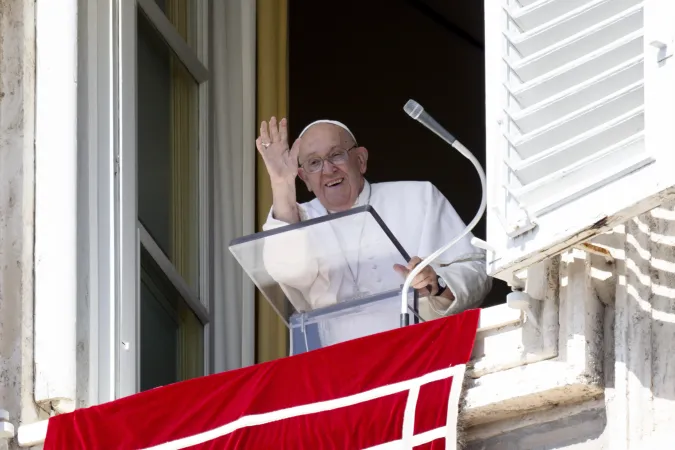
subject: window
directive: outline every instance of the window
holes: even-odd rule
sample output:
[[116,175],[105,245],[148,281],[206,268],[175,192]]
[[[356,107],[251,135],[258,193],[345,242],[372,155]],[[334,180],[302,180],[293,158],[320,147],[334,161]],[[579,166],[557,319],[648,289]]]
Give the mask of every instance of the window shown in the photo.
[[198,290],[199,264],[198,258],[199,198],[198,110],[197,106],[198,86],[187,70],[166,45],[144,14],[138,14],[137,52],[138,102],[137,130],[138,206],[139,220],[175,267],[180,275],[193,289]]
[[[82,372],[90,381],[81,406],[107,402],[154,386],[240,366],[240,354],[245,351],[247,363],[252,364],[253,286],[235,266],[219,267],[225,248],[219,249],[216,244],[253,231],[252,192],[255,152],[245,151],[255,131],[255,39],[255,5],[194,0],[85,0],[78,31],[78,141],[82,158],[76,162],[84,178],[78,184],[78,213],[84,223],[76,228],[84,257],[78,274],[86,300],[78,311],[78,322],[90,326],[84,352],[78,347],[77,361],[86,361]],[[211,38],[224,50],[227,36],[228,50],[210,53]],[[219,25],[210,37],[209,23],[214,19]],[[219,195],[217,208],[213,207],[216,181]],[[216,306],[213,299],[215,291],[223,301]],[[216,89],[214,71],[222,89]],[[211,109],[211,101],[221,106]]]
[[204,371],[204,338],[203,325],[178,291],[149,253],[143,249],[141,253],[140,326],[140,342],[141,346],[140,357],[140,391],[203,375]]
[[674,121],[673,89],[666,80],[673,75],[675,59],[666,57],[673,44],[673,31],[665,24],[675,16],[673,3],[665,0],[642,2],[638,0],[507,0],[505,8],[501,0],[486,2],[486,105],[488,201],[488,241],[493,251],[488,252],[488,269],[493,276],[512,282],[515,273],[609,229],[616,224],[652,208],[672,193],[675,177],[673,170],[673,127],[665,124]]
[[[140,272],[140,389],[144,390],[190,378],[203,375],[204,335],[203,324],[188,304],[199,307],[200,281],[199,135],[198,84],[169,46],[144,12],[140,11],[137,17],[137,180],[141,257]],[[181,37],[186,37],[187,19],[191,14],[183,2],[169,1],[164,10],[174,24],[178,24]]]
[[207,90],[208,71],[205,66],[205,7],[198,2],[179,0],[138,0],[120,3],[119,97],[120,163],[117,199],[119,210],[119,327],[122,346],[119,355],[120,396],[208,374],[209,313],[209,266],[211,237],[208,229],[210,205],[208,161],[209,156]]

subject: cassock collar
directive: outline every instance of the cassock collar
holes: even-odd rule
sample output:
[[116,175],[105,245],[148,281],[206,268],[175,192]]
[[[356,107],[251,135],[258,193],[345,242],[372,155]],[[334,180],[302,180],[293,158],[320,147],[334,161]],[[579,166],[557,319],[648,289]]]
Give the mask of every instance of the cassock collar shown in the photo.
[[368,181],[364,179],[364,184],[363,188],[361,192],[357,198],[355,203],[353,207],[363,206],[368,204],[370,201],[371,187]]

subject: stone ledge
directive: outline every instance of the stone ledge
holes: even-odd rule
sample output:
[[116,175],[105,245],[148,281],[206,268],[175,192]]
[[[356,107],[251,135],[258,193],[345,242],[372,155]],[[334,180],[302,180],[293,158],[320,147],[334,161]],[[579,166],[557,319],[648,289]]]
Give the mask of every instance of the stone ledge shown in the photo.
[[529,365],[556,357],[558,355],[554,352],[542,353],[523,353],[522,347],[517,349],[521,352],[515,354],[507,351],[493,355],[483,357],[471,363],[471,368],[467,367],[467,375],[472,378],[476,379],[484,377],[491,374],[497,374],[515,368]]
[[466,387],[465,401],[461,413],[461,420],[466,428],[510,418],[532,411],[561,404],[569,404],[591,399],[603,393],[604,389],[599,379],[591,375],[581,366],[555,360],[547,360],[487,375],[475,380],[469,380]]
[[495,329],[517,324],[522,321],[522,311],[511,308],[505,304],[501,304],[487,308],[481,309],[478,329],[478,333],[486,332]]
[[[477,378],[516,367],[557,357],[557,347],[545,348],[528,345],[528,337],[533,333],[526,328],[526,322],[522,311],[514,309],[504,304],[481,310],[480,321],[470,363],[467,369],[468,377]],[[553,340],[558,337],[554,335]]]
[[528,413],[507,419],[474,426],[465,431],[464,437],[467,442],[476,441],[482,441],[526,428],[553,422],[590,411],[603,411],[605,407],[604,395],[599,395],[590,400],[572,404],[560,404],[535,410]]

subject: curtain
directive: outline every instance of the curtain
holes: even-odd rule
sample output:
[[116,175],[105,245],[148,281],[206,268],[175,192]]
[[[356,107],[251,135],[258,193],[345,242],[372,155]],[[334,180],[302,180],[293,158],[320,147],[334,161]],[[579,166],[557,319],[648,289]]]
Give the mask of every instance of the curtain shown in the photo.
[[[196,142],[195,91],[196,86],[178,59],[171,57],[171,118],[172,122],[171,133],[172,152],[171,157],[172,182],[171,203],[171,255],[177,270],[189,285],[194,286],[197,278],[198,271],[195,266],[196,259],[193,255],[197,243],[191,238],[195,233],[198,224],[194,220],[198,211],[194,208],[192,200],[198,178],[198,159],[193,156],[198,150],[198,142]],[[188,27],[188,9],[184,0],[169,0],[167,7],[167,15],[181,36],[187,39]]]
[[248,0],[213,1],[211,18],[212,44],[209,68],[212,75],[210,85],[214,157],[213,164],[213,224],[214,250],[212,307],[214,329],[212,347],[214,354],[214,372],[220,372],[249,365],[254,362],[254,287],[229,251],[228,244],[232,239],[254,232],[255,146],[255,2]]
[[[257,130],[262,120],[267,120],[274,115],[279,119],[287,115],[288,86],[287,81],[288,42],[287,35],[287,0],[257,0]],[[264,362],[288,355],[288,333],[284,324],[267,302],[260,292],[256,292],[256,362]],[[272,204],[271,188],[267,172],[262,160],[258,154],[256,164],[256,183],[257,229],[261,230]],[[284,296],[280,289],[275,295]]]
[[[199,284],[199,275],[200,271],[198,254],[199,238],[199,202],[193,201],[198,198],[199,174],[198,105],[198,87],[178,58],[171,56],[171,173],[172,179],[171,202],[171,258],[178,272],[190,286],[197,288]],[[179,377],[184,380],[204,375],[203,354],[203,336],[201,324],[189,307],[179,300],[178,308],[179,328]],[[188,41],[190,12],[187,3],[183,0],[169,0],[167,4],[167,16],[181,36]]]

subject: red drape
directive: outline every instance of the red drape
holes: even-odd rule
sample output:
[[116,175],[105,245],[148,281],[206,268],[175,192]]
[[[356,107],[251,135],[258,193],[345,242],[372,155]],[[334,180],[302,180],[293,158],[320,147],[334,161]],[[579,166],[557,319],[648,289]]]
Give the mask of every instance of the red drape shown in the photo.
[[[219,449],[362,449],[401,439],[406,404],[409,394],[407,389],[352,404],[352,396],[394,386],[467,363],[473,347],[480,310],[472,310],[461,314],[370,336],[279,360],[162,387],[104,404],[53,417],[49,422],[44,450],[112,449],[143,449],[174,442],[162,448]],[[414,413],[414,435],[445,425],[452,377],[422,384]],[[349,404],[329,405],[331,410],[307,413],[306,408],[330,400]],[[445,448],[444,438],[414,448]],[[190,437],[198,441],[175,442]]]

